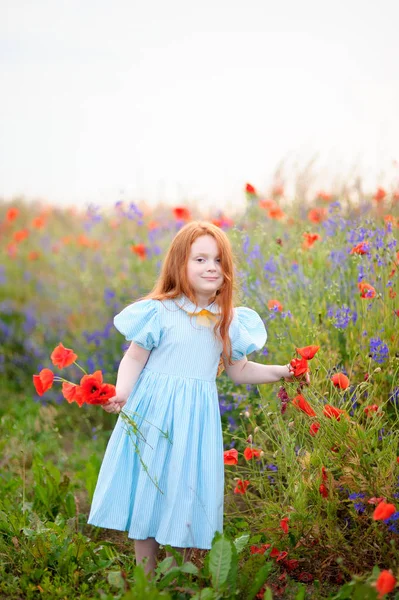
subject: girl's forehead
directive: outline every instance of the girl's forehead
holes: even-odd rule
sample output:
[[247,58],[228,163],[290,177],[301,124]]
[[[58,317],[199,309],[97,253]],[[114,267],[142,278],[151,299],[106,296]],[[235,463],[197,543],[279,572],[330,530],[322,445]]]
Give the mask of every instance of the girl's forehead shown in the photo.
[[218,245],[216,241],[212,236],[208,235],[198,237],[192,244],[191,247],[191,253],[205,252],[209,253],[213,252],[214,253],[218,253],[219,251]]

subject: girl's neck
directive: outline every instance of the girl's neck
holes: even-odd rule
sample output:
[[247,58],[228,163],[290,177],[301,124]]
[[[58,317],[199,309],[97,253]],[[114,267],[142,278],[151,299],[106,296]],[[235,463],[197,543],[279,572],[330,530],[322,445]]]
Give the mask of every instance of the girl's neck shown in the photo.
[[215,296],[205,297],[196,295],[195,297],[197,306],[203,309],[207,308],[208,306],[214,302],[215,298]]

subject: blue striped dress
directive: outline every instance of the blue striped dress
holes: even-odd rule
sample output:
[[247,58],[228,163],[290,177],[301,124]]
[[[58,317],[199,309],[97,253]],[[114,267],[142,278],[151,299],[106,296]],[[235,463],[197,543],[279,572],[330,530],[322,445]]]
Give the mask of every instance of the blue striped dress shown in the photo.
[[[154,537],[161,545],[209,549],[215,532],[223,529],[224,472],[222,432],[217,390],[215,381],[222,349],[221,342],[215,338],[212,326],[194,314],[202,311],[182,295],[173,301],[141,300],[127,307],[114,318],[114,325],[128,340],[152,352],[135,385],[123,410],[133,417],[141,434],[134,436],[120,416],[108,444],[98,478],[88,522],[93,525],[128,532],[129,537],[138,540]],[[238,360],[264,345],[266,340],[265,327],[258,314],[251,309],[240,307],[235,309],[230,331],[233,360]],[[206,308],[211,313],[218,313],[218,305],[212,304]]]

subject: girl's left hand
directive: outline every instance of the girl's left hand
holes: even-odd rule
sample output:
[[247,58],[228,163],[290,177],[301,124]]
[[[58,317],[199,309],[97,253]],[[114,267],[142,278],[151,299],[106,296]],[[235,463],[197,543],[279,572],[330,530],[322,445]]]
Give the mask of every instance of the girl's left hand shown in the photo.
[[285,381],[289,382],[293,382],[295,380],[305,383],[306,385],[310,385],[310,377],[309,372],[306,372],[305,374],[298,377],[295,377],[293,370],[290,364],[287,364],[286,366],[288,370],[288,375],[284,377]]

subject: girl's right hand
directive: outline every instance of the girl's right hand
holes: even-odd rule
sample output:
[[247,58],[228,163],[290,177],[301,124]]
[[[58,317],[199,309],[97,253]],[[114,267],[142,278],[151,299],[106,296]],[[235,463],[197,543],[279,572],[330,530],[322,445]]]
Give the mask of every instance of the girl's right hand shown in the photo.
[[109,399],[107,403],[102,404],[102,407],[106,412],[111,413],[120,413],[124,405],[126,404],[127,400],[123,398],[121,398],[116,395],[115,396]]

